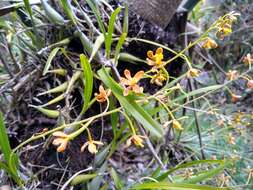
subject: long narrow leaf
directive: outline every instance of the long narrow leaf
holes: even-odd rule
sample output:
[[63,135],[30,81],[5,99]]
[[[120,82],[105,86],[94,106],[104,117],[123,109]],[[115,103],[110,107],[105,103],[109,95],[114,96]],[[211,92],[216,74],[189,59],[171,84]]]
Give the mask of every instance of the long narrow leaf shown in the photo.
[[0,111],[0,147],[2,152],[4,156],[4,158],[6,161],[9,160],[11,152],[11,149],[8,136],[6,130],[4,123],[3,115]]
[[68,17],[73,23],[74,24],[78,23],[77,22],[77,21],[72,9],[72,6],[69,0],[61,0],[61,3],[64,10]]
[[153,183],[145,183],[136,185],[129,189],[133,190],[137,190],[146,189],[144,190],[150,189],[171,190],[229,190],[229,188],[221,188],[209,186],[204,185],[200,185],[184,184],[178,184],[163,182],[155,183],[151,182]]
[[11,160],[11,155],[12,151],[10,145],[9,140],[5,126],[4,121],[3,115],[1,111],[0,113],[0,149],[2,152],[4,156],[5,162],[6,160],[7,165],[3,164],[0,165],[0,167],[4,168],[11,176],[15,181],[16,183],[20,184],[22,183],[18,175],[17,164],[17,157],[14,153],[13,160],[12,164],[9,164],[10,158]]
[[84,85],[85,85],[84,90],[84,103],[83,110],[86,110],[89,105],[91,99],[93,87],[93,74],[91,66],[87,58],[84,54],[81,54],[80,57],[81,66],[83,71]]
[[104,35],[105,37],[106,35],[106,31],[102,20],[100,14],[98,10],[99,10],[93,2],[94,1],[88,0],[86,0],[86,1],[93,12],[94,13],[98,23],[100,29]]
[[106,35],[105,42],[106,55],[109,59],[110,55],[111,49],[112,40],[112,36],[114,31],[114,27],[115,21],[117,16],[121,10],[121,9],[119,6],[112,14],[109,21],[108,31]]
[[[168,176],[169,175],[174,172],[180,169],[182,169],[197,165],[202,164],[219,164],[224,168],[225,165],[224,165],[226,162],[224,160],[196,160],[198,161],[187,162],[189,163],[182,164],[169,170],[158,177],[156,179],[159,181],[161,181],[167,178]],[[230,162],[227,162],[227,164],[228,163]],[[207,176],[210,177],[212,176]]]
[[122,33],[122,35],[121,35],[116,47],[115,52],[115,56],[114,54],[115,58],[115,65],[117,65],[117,63],[120,51],[124,43],[127,36],[127,33]]
[[43,71],[43,76],[46,74],[50,67],[53,59],[61,48],[57,48],[59,47],[55,48],[54,48],[49,55],[48,59],[47,60],[46,64]]

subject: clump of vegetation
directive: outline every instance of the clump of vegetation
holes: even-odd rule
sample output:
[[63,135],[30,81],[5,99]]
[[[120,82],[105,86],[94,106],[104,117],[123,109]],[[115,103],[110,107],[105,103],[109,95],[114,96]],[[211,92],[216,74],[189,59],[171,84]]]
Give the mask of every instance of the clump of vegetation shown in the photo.
[[[140,38],[129,34],[129,13],[127,4],[111,1],[76,1],[61,0],[56,2],[25,0],[3,8],[1,14],[11,14],[7,17],[0,17],[1,37],[0,74],[0,107],[1,111],[0,118],[0,149],[3,156],[0,159],[1,177],[0,184],[26,189],[65,189],[69,188],[94,190],[101,189],[192,189],[196,190],[207,189],[213,190],[226,189],[251,188],[253,173],[251,166],[251,151],[246,152],[251,139],[246,135],[252,131],[253,112],[249,109],[240,109],[253,90],[252,67],[253,59],[251,50],[237,53],[241,57],[236,67],[232,66],[225,68],[214,60],[215,52],[223,57],[221,51],[217,51],[232,40],[234,30],[239,27],[241,15],[236,11],[230,11],[219,17],[202,32],[178,51],[153,40]],[[144,57],[130,54],[127,50],[131,43],[136,43],[152,48],[147,51],[143,48]],[[191,16],[196,24],[201,17],[195,17],[201,12],[200,3],[193,11]],[[170,65],[177,67],[179,61],[184,67],[178,66],[181,74],[172,73]]]

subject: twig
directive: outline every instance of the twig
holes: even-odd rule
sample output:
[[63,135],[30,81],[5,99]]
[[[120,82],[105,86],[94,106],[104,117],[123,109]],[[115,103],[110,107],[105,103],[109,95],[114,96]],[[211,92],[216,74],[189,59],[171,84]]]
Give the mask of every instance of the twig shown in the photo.
[[[153,155],[155,159],[162,168],[165,169],[165,165],[164,165],[159,157],[156,152],[150,140],[148,139],[150,138],[146,138],[145,140],[149,149]],[[140,125],[139,129],[140,127],[140,131],[142,135],[147,136],[145,131]]]
[[[202,159],[205,159],[205,155],[204,153],[202,140],[200,128],[199,122],[196,110],[195,109],[196,105],[195,107],[195,101],[192,102],[192,107],[194,108],[193,112],[194,112],[195,123],[196,127],[199,140],[200,149],[201,153]],[[193,87],[191,81],[191,79],[188,79],[188,84],[190,92],[191,91],[193,91]],[[194,99],[194,97],[190,98],[193,99]]]
[[82,170],[76,173],[72,176],[70,176],[72,177],[67,180],[69,181],[66,181],[66,182],[62,187],[60,190],[62,190],[66,189],[66,188],[73,179],[80,174],[91,170],[94,168],[90,167],[89,168]]

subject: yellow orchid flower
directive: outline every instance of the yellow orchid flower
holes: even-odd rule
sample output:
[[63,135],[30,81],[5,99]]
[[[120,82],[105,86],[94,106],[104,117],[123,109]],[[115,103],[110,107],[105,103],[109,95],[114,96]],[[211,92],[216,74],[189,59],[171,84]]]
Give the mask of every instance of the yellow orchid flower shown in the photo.
[[143,143],[143,139],[147,138],[144,136],[134,134],[134,135],[131,136],[127,141],[126,145],[127,147],[131,146],[132,142],[133,143],[137,146],[142,147],[144,147]]
[[179,121],[175,119],[173,119],[172,123],[172,127],[177,130],[182,131],[183,129],[183,128]]
[[95,93],[96,100],[101,103],[104,102],[106,102],[111,93],[111,90],[109,89],[105,90],[103,86],[101,84],[99,87],[99,93]]
[[200,70],[193,68],[189,69],[189,70],[187,74],[188,79],[189,78],[194,77],[192,78],[197,77],[198,77],[201,72]]
[[88,147],[88,151],[92,154],[96,154],[98,152],[96,144],[97,145],[103,145],[103,142],[99,141],[90,140],[86,142],[86,144],[85,142],[81,148],[81,152],[82,152],[84,151],[86,147]]
[[166,81],[167,78],[166,77],[164,74],[158,71],[155,71],[158,73],[153,76],[152,77],[151,81],[150,82],[151,84],[155,84],[154,83],[159,86],[162,86],[164,81]]
[[147,64],[151,66],[158,67],[162,65],[163,63],[163,61],[162,61],[164,58],[163,52],[163,48],[159,47],[160,48],[157,48],[155,53],[154,55],[153,51],[149,50],[147,53]]
[[57,147],[57,152],[64,152],[68,144],[69,140],[69,136],[63,132],[59,131],[57,131],[52,134],[55,138],[56,137],[53,141],[52,144],[59,147]]
[[87,130],[88,136],[88,141],[86,143],[85,142],[81,148],[81,152],[82,152],[84,151],[86,147],[88,147],[88,151],[92,154],[96,154],[98,152],[96,144],[97,145],[103,145],[103,142],[99,141],[95,141],[93,140],[90,132],[88,128],[85,130]]
[[248,53],[243,59],[243,63],[246,65],[251,65],[253,61],[253,59],[250,53]]
[[126,96],[129,94],[129,91],[132,91],[136,93],[137,94],[142,93],[143,91],[143,87],[141,87],[137,84],[144,74],[144,71],[140,71],[135,74],[134,77],[131,77],[131,73],[128,69],[124,70],[125,79],[124,77],[121,77],[121,84],[125,85],[127,87],[124,90],[123,95]]
[[238,76],[238,71],[234,70],[229,70],[227,74],[226,75],[229,81],[230,80],[231,82],[231,80],[235,80]]
[[203,42],[202,47],[206,49],[214,49],[218,47],[217,43],[215,42],[216,41],[210,38],[208,38]]

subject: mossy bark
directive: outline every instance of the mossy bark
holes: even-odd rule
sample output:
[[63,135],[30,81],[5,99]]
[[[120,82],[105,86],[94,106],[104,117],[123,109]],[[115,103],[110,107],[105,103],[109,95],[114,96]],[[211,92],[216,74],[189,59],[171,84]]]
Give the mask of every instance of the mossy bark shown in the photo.
[[145,19],[152,23],[164,28],[168,25],[171,19],[175,13],[182,0],[128,0],[129,5],[131,10],[135,12]]

